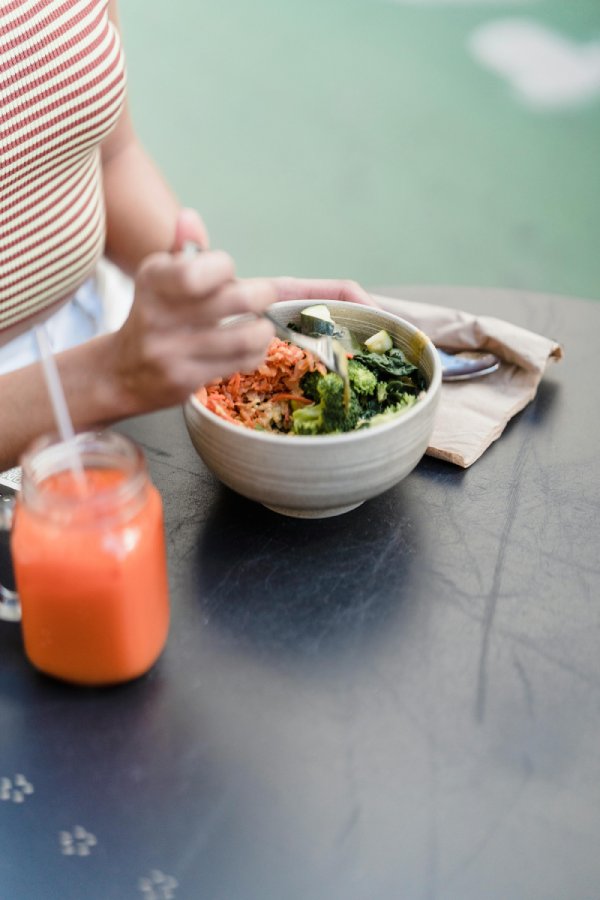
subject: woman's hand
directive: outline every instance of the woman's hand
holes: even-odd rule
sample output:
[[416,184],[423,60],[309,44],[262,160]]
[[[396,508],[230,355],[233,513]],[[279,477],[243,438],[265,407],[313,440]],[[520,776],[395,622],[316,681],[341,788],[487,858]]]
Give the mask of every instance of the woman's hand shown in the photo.
[[[208,236],[203,222],[194,210],[179,211],[171,253],[155,253],[147,257],[138,270],[135,281],[135,297],[128,319],[114,336],[112,361],[117,396],[125,405],[122,414],[128,415],[181,403],[197,387],[217,377],[226,377],[237,371],[251,371],[261,365],[274,329],[260,314],[274,302],[292,299],[329,299],[376,305],[368,293],[356,281],[285,278],[236,280],[234,264],[230,256],[221,251],[205,251],[191,257],[181,252],[188,240],[202,248],[208,247]],[[224,317],[250,313],[249,319],[225,328],[221,324]]]
[[[120,330],[113,335],[112,352],[117,394],[128,415],[181,403],[190,392],[216,377],[225,377],[239,370],[250,371],[261,364],[274,329],[260,314],[278,298],[273,281],[265,279],[236,280],[233,260],[225,252],[208,251],[191,258],[179,252],[153,254],[142,263],[135,280],[135,298],[128,318]],[[222,318],[237,314],[254,314],[253,318],[225,328],[220,325]]]

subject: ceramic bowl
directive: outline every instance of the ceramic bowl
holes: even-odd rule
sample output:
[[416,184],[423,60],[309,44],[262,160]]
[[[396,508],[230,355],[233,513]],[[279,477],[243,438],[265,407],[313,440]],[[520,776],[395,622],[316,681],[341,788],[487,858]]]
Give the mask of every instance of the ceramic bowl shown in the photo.
[[[191,439],[204,463],[222,482],[237,492],[279,513],[293,517],[322,518],[342,514],[390,488],[408,475],[423,456],[431,436],[441,388],[441,366],[434,345],[423,333],[403,319],[385,311],[352,303],[326,301],[335,322],[350,328],[362,341],[383,328],[390,333],[395,343],[422,372],[428,385],[425,396],[405,413],[387,423],[349,433],[315,436],[278,435],[253,430],[227,422],[205,408],[195,396],[190,396],[184,407],[184,416]],[[310,300],[277,302],[270,310],[281,324],[299,323],[300,313]]]

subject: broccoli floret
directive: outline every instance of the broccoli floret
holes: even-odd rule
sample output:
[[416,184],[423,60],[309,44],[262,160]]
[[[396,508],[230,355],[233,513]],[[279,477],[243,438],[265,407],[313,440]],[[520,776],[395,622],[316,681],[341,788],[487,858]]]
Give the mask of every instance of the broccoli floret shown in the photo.
[[340,376],[329,371],[318,383],[318,390],[321,400],[323,420],[323,433],[329,433],[339,431],[349,431],[354,429],[361,413],[360,405],[354,391],[350,388],[350,398],[347,407],[344,401],[344,383]]
[[351,386],[358,395],[368,395],[373,394],[377,387],[378,381],[376,375],[361,363],[351,358],[348,363],[348,375]]
[[379,404],[384,404],[387,398],[387,384],[382,381],[377,383],[377,388],[376,392],[377,400]]
[[320,404],[311,404],[311,405],[300,407],[292,413],[292,427],[293,433],[300,435],[314,435],[322,432],[322,408]]
[[383,411],[371,416],[370,418],[361,420],[360,425],[368,425],[369,427],[381,424],[408,410],[416,401],[416,395],[405,394],[401,400],[394,404],[386,407]]
[[292,429],[295,434],[324,434],[350,431],[354,429],[362,413],[360,404],[354,391],[350,389],[350,399],[347,409],[344,400],[344,385],[342,379],[336,374],[331,372],[320,377],[317,383],[319,402],[300,408],[292,413]]
[[390,382],[378,381],[375,394],[365,397],[359,397],[361,410],[358,427],[380,423],[412,406],[417,399],[415,395],[408,392],[405,385],[398,382]]
[[316,370],[305,373],[300,380],[300,387],[304,396],[312,400],[317,403],[321,400],[318,392],[318,384],[322,377],[321,373]]

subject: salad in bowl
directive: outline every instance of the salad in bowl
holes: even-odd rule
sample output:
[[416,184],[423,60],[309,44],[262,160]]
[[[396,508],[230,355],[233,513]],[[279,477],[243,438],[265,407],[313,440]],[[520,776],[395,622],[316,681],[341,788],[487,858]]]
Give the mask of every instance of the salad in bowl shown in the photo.
[[441,363],[431,340],[409,322],[378,308],[343,302],[283,301],[270,308],[273,318],[300,336],[320,335],[343,346],[348,378],[327,370],[317,357],[292,342],[274,338],[263,363],[255,372],[241,373],[200,386],[184,405],[184,417],[192,441],[203,462],[224,484],[243,495],[287,516],[318,518],[344,513],[399,483],[418,464],[429,443],[441,387]]

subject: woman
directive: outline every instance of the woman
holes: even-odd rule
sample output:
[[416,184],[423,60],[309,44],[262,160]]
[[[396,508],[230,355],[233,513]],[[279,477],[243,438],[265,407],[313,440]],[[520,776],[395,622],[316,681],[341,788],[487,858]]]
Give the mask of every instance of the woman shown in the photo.
[[[237,280],[233,261],[225,252],[208,250],[207,232],[199,215],[180,206],[136,138],[126,105],[124,60],[120,44],[115,0],[12,0],[0,3],[0,374],[0,470],[14,464],[27,444],[37,435],[54,429],[53,417],[34,344],[31,326],[44,321],[51,338],[75,430],[103,426],[122,418],[178,404],[202,382],[259,365],[273,332],[260,313],[276,300],[316,297],[370,303],[367,293],[353,282],[300,280],[287,278]],[[93,288],[93,273],[102,253],[134,278],[135,291],[130,313],[119,330],[101,334],[101,308]],[[251,312],[258,316],[224,332],[218,325],[222,317]],[[179,251],[188,240],[207,250],[193,259]]]

